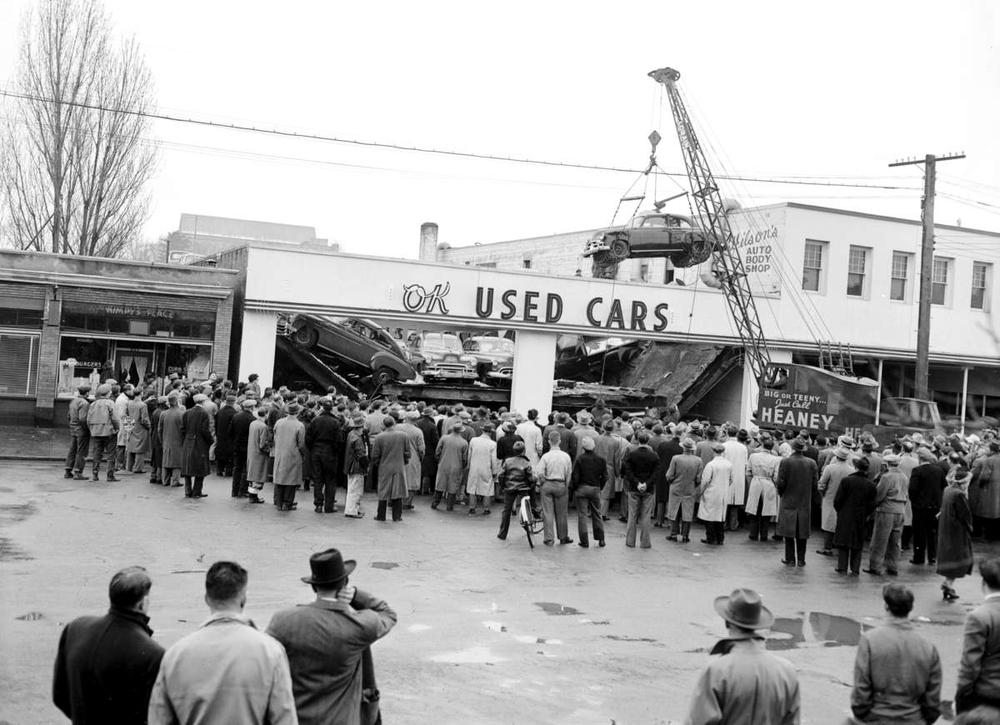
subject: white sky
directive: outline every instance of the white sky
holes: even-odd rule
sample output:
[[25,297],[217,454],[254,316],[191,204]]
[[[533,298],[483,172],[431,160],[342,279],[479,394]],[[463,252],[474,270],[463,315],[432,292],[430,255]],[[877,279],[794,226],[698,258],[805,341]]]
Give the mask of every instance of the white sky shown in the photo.
[[[970,158],[939,165],[937,221],[1000,231],[1000,5],[992,0],[793,2],[466,2],[210,2],[186,0],[158,4],[112,0],[106,4],[120,31],[138,37],[156,81],[161,113],[418,146],[634,168],[644,167],[649,150],[646,135],[655,127],[661,131],[660,164],[669,171],[683,171],[666,99],[646,72],[665,65],[676,67],[700,137],[724,155],[710,157],[716,173],[846,177],[862,182],[922,186],[920,167],[886,168],[896,158],[964,150]],[[152,131],[162,150],[147,235],[151,239],[176,230],[181,212],[310,225],[351,252],[415,258],[421,222],[438,222],[442,240],[457,244],[496,241],[597,227],[606,224],[634,175],[438,157],[157,122]],[[918,219],[920,191],[847,190],[722,182],[723,193],[748,205],[791,200]],[[0,0],[0,86],[13,76],[18,20],[28,2]],[[945,192],[996,206],[973,206],[946,199]],[[659,181],[660,198],[681,190],[671,181]]]

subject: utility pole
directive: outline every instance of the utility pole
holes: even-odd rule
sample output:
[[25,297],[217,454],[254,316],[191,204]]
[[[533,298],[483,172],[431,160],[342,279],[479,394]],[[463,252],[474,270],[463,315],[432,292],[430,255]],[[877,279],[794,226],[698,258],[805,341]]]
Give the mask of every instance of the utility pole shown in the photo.
[[934,211],[936,168],[936,162],[965,158],[965,153],[942,156],[927,155],[922,159],[910,159],[890,163],[889,167],[924,164],[924,193],[922,201],[922,240],[920,264],[920,279],[918,305],[918,332],[915,373],[915,397],[926,400],[929,396],[928,378],[929,374],[929,350],[934,241]]

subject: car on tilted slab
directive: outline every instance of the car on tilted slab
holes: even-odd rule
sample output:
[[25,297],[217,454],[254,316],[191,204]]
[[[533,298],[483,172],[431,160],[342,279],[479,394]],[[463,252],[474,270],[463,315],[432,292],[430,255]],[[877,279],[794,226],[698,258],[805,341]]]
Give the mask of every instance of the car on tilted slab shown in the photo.
[[606,228],[595,233],[585,245],[583,256],[592,258],[594,278],[613,278],[620,262],[630,258],[667,257],[676,268],[695,266],[709,260],[712,250],[712,242],[706,234],[694,225],[690,217],[662,212],[639,212],[625,225]]
[[508,383],[512,380],[514,355],[514,342],[508,338],[493,336],[473,336],[466,340],[464,346],[466,352],[477,359],[477,372],[481,381],[496,384]]
[[419,373],[428,381],[448,380],[473,381],[480,379],[477,369],[478,361],[476,357],[466,352],[458,335],[444,332],[425,332],[410,339],[411,354],[418,354],[424,359]]
[[410,362],[408,353],[384,328],[367,319],[304,314],[295,314],[288,318],[284,327],[284,333],[296,347],[312,352],[335,368],[339,373],[364,377],[370,375],[376,383],[411,380],[416,376],[416,370]]

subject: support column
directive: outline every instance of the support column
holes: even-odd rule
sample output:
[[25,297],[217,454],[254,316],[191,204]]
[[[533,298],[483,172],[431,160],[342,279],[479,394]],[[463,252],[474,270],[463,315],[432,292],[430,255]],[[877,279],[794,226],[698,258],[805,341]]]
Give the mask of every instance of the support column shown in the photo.
[[961,435],[965,436],[965,431],[968,396],[968,385],[969,367],[963,367],[963,379],[960,416],[961,424]]
[[553,386],[557,336],[552,333],[543,333],[531,331],[518,331],[515,340],[515,350],[511,394],[511,410],[526,414],[528,410],[533,408],[539,410],[539,420],[545,420],[552,408]]
[[880,358],[878,361],[878,368],[877,379],[878,385],[877,392],[875,416],[875,424],[876,426],[880,425],[881,402],[882,398],[883,376],[884,361]]
[[55,421],[54,405],[56,396],[60,345],[61,305],[61,294],[57,286],[46,290],[46,297],[43,318],[43,324],[38,349],[37,375],[35,389],[35,410],[34,414],[35,424],[41,426],[52,426]]
[[258,382],[262,390],[272,386],[275,361],[277,314],[273,312],[245,310],[243,317],[243,327],[240,349],[239,372],[238,380],[246,382],[250,374],[255,373],[259,375]]

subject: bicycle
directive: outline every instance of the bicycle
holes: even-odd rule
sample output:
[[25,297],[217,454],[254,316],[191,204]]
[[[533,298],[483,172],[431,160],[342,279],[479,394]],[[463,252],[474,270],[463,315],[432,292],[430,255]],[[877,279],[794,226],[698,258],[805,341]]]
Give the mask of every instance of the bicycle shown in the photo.
[[530,491],[519,491],[515,503],[516,508],[518,512],[519,523],[525,531],[527,540],[532,550],[534,546],[532,535],[540,534],[543,530],[543,522],[541,517],[536,517],[535,512],[532,508],[531,503]]

